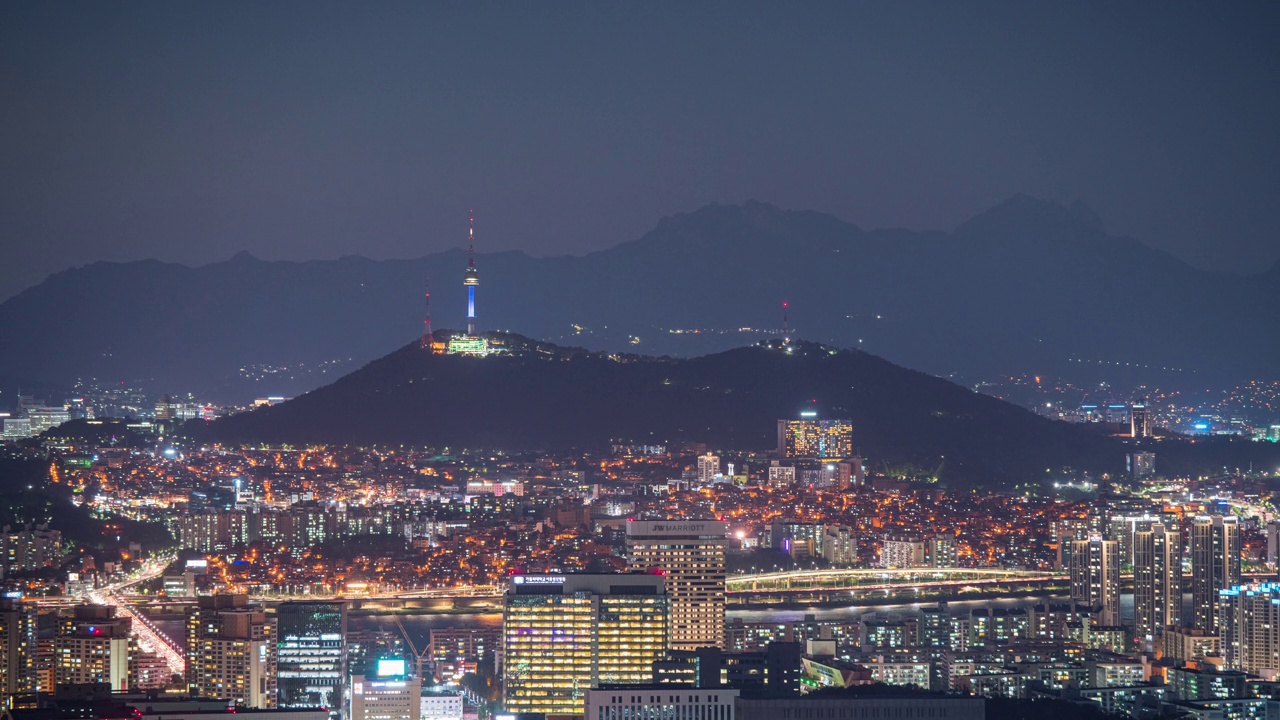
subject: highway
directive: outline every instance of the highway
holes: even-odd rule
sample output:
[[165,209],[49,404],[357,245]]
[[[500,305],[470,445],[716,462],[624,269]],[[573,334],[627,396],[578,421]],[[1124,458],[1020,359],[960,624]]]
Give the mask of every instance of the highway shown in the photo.
[[164,660],[173,674],[185,674],[185,658],[178,644],[143,616],[133,611],[121,596],[122,591],[159,576],[175,558],[171,556],[147,560],[136,574],[116,583],[88,591],[85,596],[93,604],[114,606],[118,616],[132,618],[131,632],[142,650],[156,654]]

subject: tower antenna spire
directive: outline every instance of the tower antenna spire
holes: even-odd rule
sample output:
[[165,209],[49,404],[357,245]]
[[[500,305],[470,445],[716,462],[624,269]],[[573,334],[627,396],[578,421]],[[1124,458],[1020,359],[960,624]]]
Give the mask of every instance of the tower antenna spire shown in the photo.
[[424,324],[424,330],[421,342],[421,349],[431,351],[434,345],[434,341],[430,310],[430,301],[429,280],[427,283],[427,289],[425,293],[426,307],[426,314]]
[[784,344],[790,342],[790,334],[788,314],[789,302],[784,300],[782,304],[783,312],[783,340]]

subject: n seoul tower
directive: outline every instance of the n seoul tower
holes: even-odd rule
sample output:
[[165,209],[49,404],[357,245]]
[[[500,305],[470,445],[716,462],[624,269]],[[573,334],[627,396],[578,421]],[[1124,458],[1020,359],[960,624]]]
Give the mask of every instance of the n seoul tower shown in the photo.
[[476,333],[475,314],[475,290],[478,285],[478,273],[475,265],[474,252],[474,212],[472,212],[470,221],[469,242],[469,263],[464,275],[464,285],[467,289],[468,299],[467,326],[467,334],[474,337]]

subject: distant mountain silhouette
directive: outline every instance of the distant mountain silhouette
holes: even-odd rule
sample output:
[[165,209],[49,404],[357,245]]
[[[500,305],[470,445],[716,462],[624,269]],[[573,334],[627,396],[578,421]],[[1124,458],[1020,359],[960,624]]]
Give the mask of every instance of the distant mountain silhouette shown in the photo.
[[853,418],[856,444],[877,470],[912,467],[927,474],[941,466],[944,479],[982,483],[1042,477],[1046,469],[1067,466],[1099,472],[1118,472],[1123,466],[1124,445],[1089,428],[1050,421],[1004,402],[854,350],[837,351],[814,343],[796,343],[792,355],[770,346],[743,347],[690,360],[595,353],[527,340],[516,335],[495,335],[518,353],[483,358],[431,355],[412,343],[325,387],[279,405],[214,421],[190,423],[188,429],[199,441],[290,443],[344,443],[514,449],[602,449],[614,440],[648,442],[705,441],[714,446],[766,451],[776,444],[776,419],[792,417],[815,400],[823,415]]
[[[1280,325],[1273,314],[1280,295],[1280,264],[1252,278],[1202,271],[1129,238],[1108,235],[1094,212],[1078,203],[1070,207],[1017,195],[949,232],[867,231],[823,213],[783,210],[767,204],[713,205],[664,219],[644,237],[584,256],[535,258],[516,252],[478,255],[480,328],[500,328],[597,349],[689,356],[749,344],[779,332],[783,299],[790,301],[790,322],[801,338],[868,350],[900,364],[937,374],[983,379],[1014,371],[1064,375],[1099,362],[1179,369],[1177,376],[1199,385],[1273,376],[1280,363]],[[307,262],[264,262],[244,252],[225,262],[194,268],[154,261],[94,264],[59,273],[0,305],[0,384],[68,383],[76,378],[140,381],[160,392],[196,392],[219,399],[302,392],[393,349],[421,326],[423,289],[430,278],[435,321],[458,325],[464,313],[464,252],[454,250],[415,260],[375,261],[359,257]],[[319,362],[343,361],[321,373]]]

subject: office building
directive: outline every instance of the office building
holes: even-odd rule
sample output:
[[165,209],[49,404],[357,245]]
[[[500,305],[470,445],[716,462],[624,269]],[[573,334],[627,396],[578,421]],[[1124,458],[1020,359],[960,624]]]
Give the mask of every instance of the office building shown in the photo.
[[727,523],[715,521],[660,520],[633,520],[626,524],[626,542],[630,569],[636,572],[662,572],[666,579],[666,593],[670,606],[670,640],[673,649],[694,649],[707,646],[724,647],[725,606],[725,538]]
[[1134,438],[1146,438],[1151,436],[1152,430],[1150,411],[1146,405],[1135,404],[1131,406],[1129,411],[1130,427],[1130,435]]
[[818,419],[815,413],[805,412],[801,419],[787,420],[778,420],[777,425],[778,455],[785,458],[837,459],[853,456],[851,420],[845,419]]
[[585,718],[592,720],[637,720],[641,718],[702,718],[718,720],[734,720],[734,702],[740,691],[728,687],[704,688],[644,684],[611,686],[586,691]]
[[1105,626],[1115,626],[1120,624],[1119,601],[1120,570],[1118,542],[1111,540],[1104,540],[1098,535],[1088,539],[1072,541],[1070,577],[1072,602],[1098,608],[1097,624]]
[[351,679],[351,696],[349,720],[421,720],[422,696],[421,680],[409,674],[407,664],[403,658],[377,658],[369,673],[353,675]]
[[1217,515],[1204,515],[1195,517],[1191,529],[1191,562],[1194,627],[1209,634],[1218,634],[1218,625],[1216,615],[1218,607],[1218,594],[1239,584],[1241,572],[1241,556],[1240,529],[1236,518]]
[[216,595],[198,598],[196,605],[188,608],[186,617],[187,655],[186,679],[191,695],[229,699],[246,708],[273,709],[277,706],[277,646],[276,619],[267,615],[261,606],[249,604],[245,595]]
[[881,567],[890,568],[912,568],[926,566],[926,545],[923,539],[911,536],[893,535],[888,535],[883,538],[880,560]]
[[337,708],[343,703],[343,684],[347,674],[346,660],[347,608],[345,602],[284,602],[277,607],[276,616],[278,635],[277,668],[278,708],[318,707]]
[[1168,627],[1181,625],[1182,592],[1182,565],[1181,538],[1175,533],[1168,532],[1163,523],[1153,523],[1149,529],[1137,531],[1134,536],[1135,629],[1140,640],[1153,641]]
[[420,705],[420,720],[464,720],[464,702],[463,697],[460,693],[440,692],[432,692],[424,690],[421,694]]
[[60,620],[55,641],[55,682],[58,686],[76,684],[106,684],[114,691],[130,690],[135,683],[133,661],[136,650],[131,635],[131,618],[115,617],[115,609],[109,606],[80,605],[73,608],[71,615]]
[[36,658],[37,654],[36,615],[34,608],[12,598],[0,598],[0,710],[11,708],[14,695],[36,691]]
[[664,657],[668,647],[668,600],[662,575],[629,573],[621,574],[519,575],[510,577],[504,599],[503,636],[504,710],[515,713],[582,714],[586,690],[604,684],[630,684],[650,682],[654,662]]
[[1237,585],[1220,591],[1217,618],[1222,640],[1222,648],[1228,668],[1272,678],[1280,674],[1280,583],[1256,583],[1245,585]]

